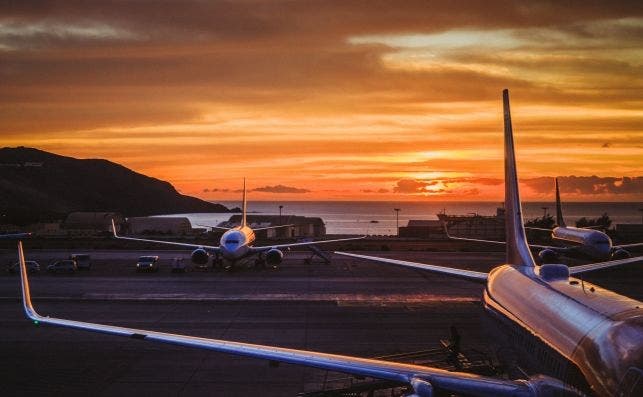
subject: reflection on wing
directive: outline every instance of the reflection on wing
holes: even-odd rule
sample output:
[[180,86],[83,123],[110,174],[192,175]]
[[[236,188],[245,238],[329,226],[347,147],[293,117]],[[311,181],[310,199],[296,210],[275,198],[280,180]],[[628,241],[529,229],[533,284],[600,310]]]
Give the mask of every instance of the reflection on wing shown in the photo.
[[163,244],[184,247],[194,249],[202,248],[209,251],[213,251],[218,252],[221,248],[217,246],[211,246],[199,244],[184,243],[168,241],[160,240],[143,239],[139,238],[125,237],[117,235],[115,224],[112,218],[112,226],[113,236],[118,239],[134,241],[143,242]]
[[472,374],[453,372],[422,366],[361,358],[260,345],[188,336],[69,320],[39,315],[32,305],[25,261],[21,242],[18,248],[24,312],[28,318],[37,323],[69,328],[86,331],[108,334],[183,346],[294,364],[400,382],[408,383],[413,387],[417,396],[432,396],[434,389],[472,396],[537,396],[546,390],[560,392],[561,395],[578,395],[556,379],[541,376],[533,377],[528,380],[514,381],[484,377]]
[[630,263],[643,262],[643,257],[636,257],[632,258],[627,258],[623,259],[604,262],[594,263],[589,264],[570,267],[569,270],[570,275],[575,275],[592,271],[597,270],[628,264]]
[[340,239],[324,240],[316,240],[305,242],[280,244],[268,246],[252,247],[253,252],[259,252],[269,250],[275,248],[283,248],[298,247],[329,243],[349,241],[363,239],[367,236],[358,236],[360,237],[344,238]]
[[488,273],[439,266],[407,261],[385,258],[340,252],[334,252],[337,254],[357,258],[390,264],[413,268],[446,275],[462,278],[473,281],[483,282],[487,281]]

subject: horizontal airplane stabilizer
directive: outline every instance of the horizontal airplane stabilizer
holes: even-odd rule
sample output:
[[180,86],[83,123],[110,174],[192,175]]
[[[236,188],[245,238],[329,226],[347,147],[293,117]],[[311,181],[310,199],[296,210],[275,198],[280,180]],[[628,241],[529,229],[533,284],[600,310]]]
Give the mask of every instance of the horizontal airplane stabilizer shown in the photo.
[[524,380],[506,380],[459,372],[451,372],[435,368],[409,364],[284,348],[262,345],[205,338],[78,321],[39,315],[35,310],[32,303],[22,244],[18,243],[23,306],[26,316],[35,323],[92,332],[107,334],[213,351],[299,365],[410,384],[414,388],[416,396],[433,396],[432,388],[457,394],[481,396],[538,396],[547,391],[557,391],[563,395],[581,395],[556,379],[540,375]]
[[266,251],[272,249],[286,248],[297,247],[301,247],[320,244],[339,242],[349,241],[363,239],[367,236],[360,236],[358,237],[344,238],[340,239],[324,240],[314,240],[305,242],[281,244],[266,246],[255,247],[251,247],[252,252],[261,252]]
[[291,227],[295,226],[295,224],[288,224],[286,225],[280,225],[264,227],[257,228],[253,228],[253,231],[258,231],[265,230],[274,229],[278,228]]
[[621,245],[615,246],[612,248],[617,249],[626,249],[639,247],[643,247],[643,242],[641,243],[623,244]]
[[633,263],[639,262],[643,262],[643,256],[641,257],[635,257],[609,261],[569,267],[569,271],[570,275],[576,275],[586,273],[592,271],[623,265]]
[[114,238],[125,240],[143,242],[162,244],[189,248],[192,249],[196,249],[201,248],[207,250],[207,251],[218,252],[220,251],[220,247],[216,246],[211,246],[199,244],[186,243],[158,240],[147,239],[128,237],[119,236],[116,231],[115,222],[112,219],[112,229]]
[[379,262],[417,269],[450,276],[466,279],[472,281],[485,283],[488,277],[488,273],[438,266],[415,262],[378,257],[341,252],[335,252],[335,254]]
[[207,225],[197,224],[196,226],[200,227],[204,227],[209,228],[223,230],[230,230],[233,228],[227,227],[215,226],[211,225]]
[[[446,224],[443,224],[444,229],[445,233],[450,240],[456,240],[473,242],[484,243],[506,245],[507,243],[503,241],[490,240],[459,237],[452,236],[448,231]],[[558,247],[547,246],[529,243],[529,248],[543,249],[547,249],[558,250]]]

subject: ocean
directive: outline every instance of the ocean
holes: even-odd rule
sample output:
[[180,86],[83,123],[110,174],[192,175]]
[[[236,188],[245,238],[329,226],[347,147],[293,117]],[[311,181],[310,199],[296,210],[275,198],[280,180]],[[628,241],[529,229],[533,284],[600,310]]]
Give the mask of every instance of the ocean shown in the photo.
[[[451,215],[471,214],[476,213],[480,215],[494,215],[501,204],[494,202],[388,202],[312,201],[257,201],[248,203],[249,213],[279,215],[279,205],[283,206],[281,215],[291,215],[319,217],[325,221],[327,234],[349,234],[394,235],[396,230],[396,214],[393,208],[399,208],[399,226],[405,226],[410,219],[438,219],[436,214],[443,211]],[[637,202],[572,202],[562,204],[566,222],[571,225],[580,217],[596,218],[606,212],[613,221],[612,225],[619,223],[642,223],[643,203]],[[230,213],[195,213],[191,214],[177,214],[165,216],[184,216],[189,218],[193,226],[202,225],[216,225],[230,218]],[[525,220],[543,216],[545,206],[549,214],[555,214],[555,204],[550,202],[525,202],[523,206]],[[241,203],[237,201],[224,201],[220,203],[230,208],[240,207]]]

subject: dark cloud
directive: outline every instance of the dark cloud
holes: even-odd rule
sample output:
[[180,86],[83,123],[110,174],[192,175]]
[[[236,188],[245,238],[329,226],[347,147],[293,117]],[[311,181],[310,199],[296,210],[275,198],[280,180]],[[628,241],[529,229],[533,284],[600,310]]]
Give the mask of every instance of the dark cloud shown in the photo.
[[293,193],[298,194],[307,193],[311,190],[306,189],[287,186],[281,185],[276,185],[274,186],[268,186],[256,188],[251,191],[265,192],[276,193]]
[[474,184],[483,185],[493,186],[503,184],[504,180],[500,178],[487,178],[483,177],[479,178],[473,177],[453,177],[449,178],[443,178],[432,180],[436,183],[441,183],[446,186],[456,183],[470,183]]
[[226,188],[214,188],[210,189],[207,188],[203,189],[204,194],[205,193],[210,192],[229,192],[230,190]]
[[[619,194],[640,194],[643,190],[643,176],[635,177],[610,177],[588,176],[565,176],[558,178],[561,193],[570,193],[580,195]],[[540,177],[523,180],[522,182],[538,193],[543,194],[554,194],[554,177]]]
[[[429,181],[415,180],[399,180],[393,190],[395,193],[409,194],[426,194],[448,196],[476,196],[480,194],[480,189],[475,186],[478,181],[474,178],[445,178],[441,179],[434,179]],[[495,180],[488,178],[480,178],[480,184],[484,185],[495,184]],[[464,183],[464,186],[456,186],[450,189],[449,185],[457,182],[461,184]],[[441,185],[444,187],[435,187]]]
[[[588,29],[582,22],[640,16],[642,8],[635,2],[602,3],[541,1],[528,3],[472,1],[454,11],[452,1],[405,1],[403,6],[391,1],[254,1],[204,1],[158,2],[152,7],[146,2],[54,2],[12,2],[0,4],[0,78],[4,81],[0,101],[6,113],[2,114],[6,131],[55,130],[86,128],[114,124],[129,125],[197,118],[199,114],[186,103],[204,101],[233,104],[272,104],[306,106],[302,101],[314,91],[322,103],[312,107],[317,112],[399,112],[401,102],[409,110],[425,101],[468,101],[496,99],[499,87],[526,88],[532,97],[569,102],[579,95],[545,88],[505,74],[500,76],[468,70],[397,71],[386,68],[380,59],[394,49],[381,44],[351,45],[347,39],[357,36],[418,33],[436,33],[456,29],[494,29],[535,27],[564,30],[575,37],[640,37],[640,28],[623,26]],[[584,58],[564,61],[563,68],[593,68],[598,73],[614,69],[632,83],[640,73],[637,67],[618,60],[592,60]],[[550,69],[553,61],[515,58],[502,60],[503,64],[523,62],[515,67]],[[584,95],[597,99],[614,94],[632,99],[639,92],[634,89],[617,89],[621,84],[612,89]],[[498,62],[486,53],[453,52],[452,59],[462,56],[468,62]],[[390,99],[383,101],[366,100],[369,95]],[[347,92],[363,101],[345,100]],[[534,62],[546,62],[543,68]]]
[[372,190],[374,189],[365,189],[361,190],[361,192],[366,193],[376,193],[380,194],[389,193],[389,190],[384,188],[379,188],[381,189]]
[[430,185],[426,182],[418,180],[404,179],[405,180],[400,180],[396,182],[396,186],[393,188],[393,192],[398,193],[407,194],[426,193],[426,188]]

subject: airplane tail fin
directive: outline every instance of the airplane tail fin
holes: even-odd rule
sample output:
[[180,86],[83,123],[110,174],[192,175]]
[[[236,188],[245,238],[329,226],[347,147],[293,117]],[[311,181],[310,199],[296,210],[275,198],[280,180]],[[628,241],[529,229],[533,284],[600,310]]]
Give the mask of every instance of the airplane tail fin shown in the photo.
[[566,225],[563,218],[560,196],[558,179],[556,177],[555,179],[555,185],[556,205],[556,221],[557,225],[561,227],[565,227]]
[[503,93],[504,127],[505,167],[505,216],[506,238],[507,243],[506,248],[506,262],[510,264],[534,267],[535,263],[528,246],[526,238],[521,206],[517,173],[515,155],[513,135],[509,102],[509,93],[506,88]]
[[243,195],[242,210],[242,214],[241,227],[245,227],[247,224],[247,209],[246,188],[246,181],[244,177],[243,186]]

